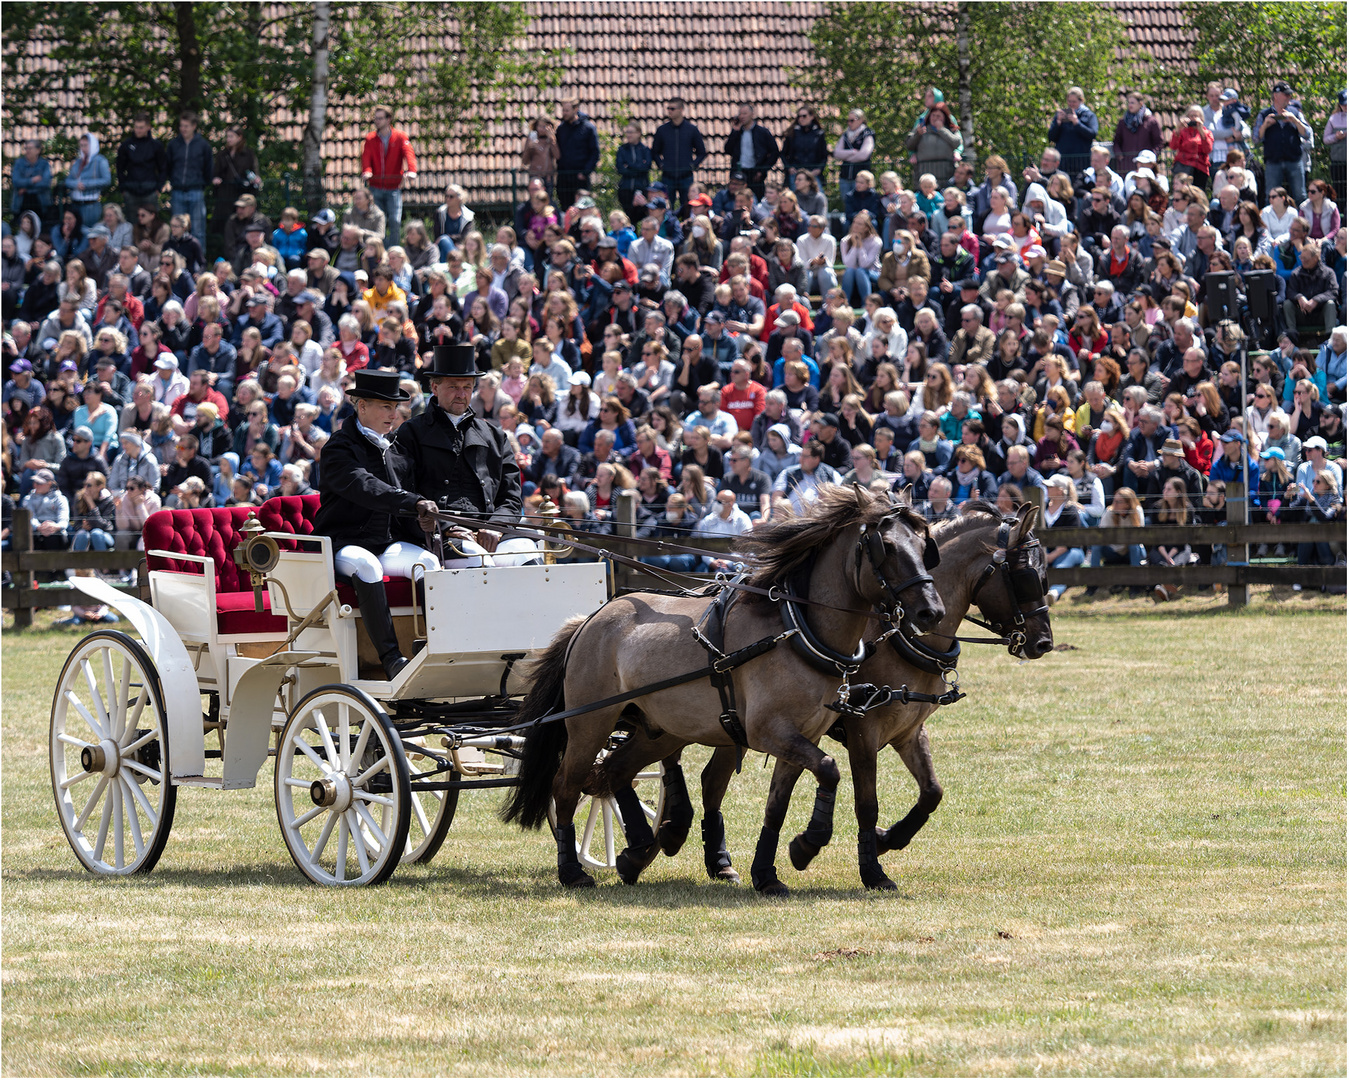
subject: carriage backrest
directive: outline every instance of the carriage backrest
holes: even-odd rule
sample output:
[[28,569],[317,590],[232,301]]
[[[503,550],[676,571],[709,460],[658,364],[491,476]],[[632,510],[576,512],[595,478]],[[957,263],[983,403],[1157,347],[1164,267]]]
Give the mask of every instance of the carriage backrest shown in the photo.
[[157,550],[213,558],[215,565],[215,585],[217,593],[231,593],[251,590],[251,583],[234,562],[233,550],[243,539],[241,528],[254,508],[246,506],[204,509],[174,509],[158,511],[147,518],[143,532],[148,568],[196,574],[202,572],[199,564],[147,554]]
[[289,533],[301,536],[313,535],[315,518],[319,508],[320,498],[318,494],[292,496],[278,496],[267,500],[257,510],[258,519],[267,532]]

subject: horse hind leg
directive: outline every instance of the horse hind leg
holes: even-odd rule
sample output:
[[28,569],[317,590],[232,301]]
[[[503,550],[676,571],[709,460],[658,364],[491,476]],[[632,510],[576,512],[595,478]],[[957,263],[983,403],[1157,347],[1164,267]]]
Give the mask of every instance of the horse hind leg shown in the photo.
[[725,824],[720,809],[729,783],[741,760],[741,752],[739,747],[717,747],[712,755],[701,776],[704,815],[701,826],[706,871],[712,880],[736,884],[740,883],[740,876],[733,866],[725,842]]
[[557,850],[558,879],[563,886],[571,888],[595,887],[595,881],[585,870],[579,861],[574,817],[583,786],[591,775],[595,760],[617,718],[615,709],[598,714],[588,714],[568,721],[569,738],[562,762],[553,784],[553,796],[555,820],[554,834]]
[[919,786],[919,799],[905,817],[886,830],[876,828],[877,850],[880,854],[903,849],[926,823],[943,798],[943,789],[936,777],[925,727],[920,725],[916,733],[897,743],[892,743]]
[[801,772],[808,768],[815,776],[823,797],[818,793],[812,817],[814,836],[827,838],[832,832],[832,811],[840,774],[835,761],[794,730],[782,740],[774,740],[778,745],[770,749],[777,757],[762,829],[751,868],[751,877],[757,891],[766,896],[787,896],[789,891],[777,876],[775,861],[781,826],[785,818],[794,785]]
[[662,763],[664,768],[662,779],[664,794],[662,818],[658,825],[657,837],[661,851],[670,858],[676,855],[686,841],[694,816],[694,810],[688,791],[680,759],[680,753],[676,753],[665,758]]

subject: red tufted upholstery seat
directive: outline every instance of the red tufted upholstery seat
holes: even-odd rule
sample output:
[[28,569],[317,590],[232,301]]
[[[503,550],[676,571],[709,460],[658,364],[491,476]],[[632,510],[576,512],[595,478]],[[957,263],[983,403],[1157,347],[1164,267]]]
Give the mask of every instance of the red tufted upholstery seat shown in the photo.
[[[320,496],[316,494],[297,496],[280,496],[267,500],[257,511],[260,522],[268,532],[284,532],[303,536],[312,535],[314,519],[318,511]],[[408,607],[413,604],[411,579],[385,576],[384,583],[391,607]],[[355,593],[348,584],[339,583],[338,592],[342,603],[356,607],[357,603]]]
[[[251,507],[227,507],[223,508],[162,510],[151,515],[145,522],[143,534],[146,552],[159,550],[213,558],[215,566],[217,632],[224,634],[264,633],[284,635],[287,628],[287,618],[271,614],[268,594],[263,593],[263,613],[254,611],[254,596],[248,576],[241,573],[233,559],[233,549],[242,541],[241,528],[251,512]],[[203,568],[196,563],[147,554],[149,570],[164,570],[199,575]]]

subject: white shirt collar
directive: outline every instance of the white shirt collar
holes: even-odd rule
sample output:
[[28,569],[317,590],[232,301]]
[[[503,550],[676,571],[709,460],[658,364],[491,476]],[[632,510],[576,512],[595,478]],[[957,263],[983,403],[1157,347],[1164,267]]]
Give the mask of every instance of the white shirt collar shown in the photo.
[[358,431],[382,450],[387,450],[391,445],[390,440],[368,428],[357,420],[355,421]]

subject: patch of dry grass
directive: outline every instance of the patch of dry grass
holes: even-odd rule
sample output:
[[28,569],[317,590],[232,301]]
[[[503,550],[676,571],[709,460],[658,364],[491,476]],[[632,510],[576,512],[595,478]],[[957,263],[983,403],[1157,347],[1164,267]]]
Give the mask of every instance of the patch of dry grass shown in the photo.
[[[1342,599],[1283,601],[1263,596],[1248,614],[1230,615],[1209,597],[1166,605],[1115,600],[1055,607],[1056,638],[1075,647],[1023,666],[992,649],[968,649],[963,684],[971,696],[932,724],[933,754],[948,797],[909,850],[885,858],[900,894],[868,895],[857,886],[849,799],[841,798],[835,842],[803,876],[778,863],[795,895],[783,904],[706,882],[696,847],[654,865],[636,889],[608,880],[586,895],[565,894],[555,884],[551,841],[500,825],[493,794],[468,795],[434,864],[400,869],[386,888],[338,893],[303,885],[277,833],[268,772],[253,792],[182,791],[173,836],[157,871],[135,882],[95,880],[79,869],[56,824],[44,757],[51,685],[74,636],[53,631],[3,637],[3,1070],[8,1074],[854,1074],[1341,1074],[1345,1066],[1345,619]],[[768,779],[756,757],[733,784],[727,807],[730,850],[747,870]],[[914,786],[893,755],[882,764],[882,817],[892,821],[913,803]],[[804,825],[810,802],[802,788],[788,826]],[[703,755],[689,753],[688,774],[695,779]]]

